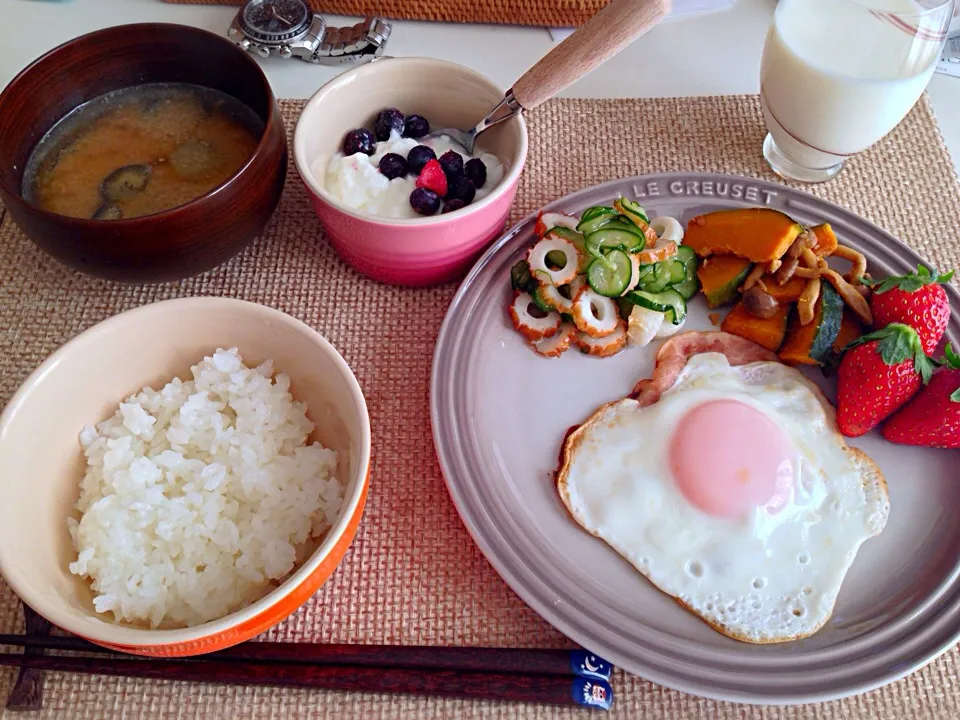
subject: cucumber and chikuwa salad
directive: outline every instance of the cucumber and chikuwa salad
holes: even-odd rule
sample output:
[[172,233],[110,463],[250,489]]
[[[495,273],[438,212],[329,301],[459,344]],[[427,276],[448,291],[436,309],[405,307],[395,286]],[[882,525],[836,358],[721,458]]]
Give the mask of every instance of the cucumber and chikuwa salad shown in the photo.
[[676,219],[664,216],[650,219],[643,207],[628,198],[619,198],[610,206],[592,206],[577,217],[560,213],[540,212],[535,227],[536,242],[511,270],[511,285],[515,294],[509,310],[515,326],[542,356],[556,357],[573,345],[590,355],[610,356],[628,345],[646,345],[655,337],[666,337],[679,330],[686,316],[686,304],[699,290],[697,254],[682,244],[684,229]]

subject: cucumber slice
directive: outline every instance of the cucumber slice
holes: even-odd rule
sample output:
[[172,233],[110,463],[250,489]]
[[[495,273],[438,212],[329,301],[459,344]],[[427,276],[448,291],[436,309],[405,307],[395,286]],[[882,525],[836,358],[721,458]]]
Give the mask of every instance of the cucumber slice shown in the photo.
[[644,264],[639,266],[639,271],[638,278],[641,283],[646,278],[651,276],[655,269],[655,264]]
[[675,290],[668,290],[664,293],[670,295],[671,310],[666,316],[671,319],[672,324],[677,325],[681,324],[684,320],[687,312],[687,307],[685,299]]
[[644,248],[644,239],[632,233],[616,227],[608,229],[605,225],[603,228],[586,236],[588,252],[591,245],[605,249],[616,249],[634,253],[638,252]]
[[577,227],[577,231],[587,236],[597,231],[605,225],[618,217],[618,214],[614,212],[608,213],[603,212],[585,220],[581,219]]
[[674,325],[678,325],[684,320],[686,313],[686,303],[682,296],[675,290],[670,289],[657,293],[653,293],[640,290],[627,293],[627,299],[636,304],[651,310],[665,313]]
[[667,279],[662,279],[658,280],[648,275],[647,281],[639,286],[639,289],[646,291],[646,292],[657,293],[661,292],[667,289],[669,285]]
[[670,284],[672,285],[684,281],[686,278],[685,268],[683,262],[678,259],[672,259],[668,261],[663,261],[665,265],[668,269],[670,274]]
[[697,268],[697,257],[695,252],[691,247],[680,244],[677,247],[677,253],[676,258],[683,262],[686,272],[686,277],[689,278],[695,276]]
[[[658,282],[662,282],[664,278],[668,286],[683,279],[684,280],[682,263],[678,262],[676,268],[674,265],[674,258],[669,259],[657,262],[654,275]],[[675,280],[678,276],[680,280]]]
[[586,210],[581,214],[580,221],[582,222],[591,220],[602,215],[608,215],[615,218],[618,213],[614,208],[606,206],[592,206]]
[[599,259],[604,259],[603,247],[600,242],[600,238],[595,239],[587,238],[585,241],[585,246],[588,256]]
[[570,228],[559,226],[555,226],[549,230],[545,236],[553,235],[560,238],[565,239],[575,244],[579,241],[581,244],[583,241],[583,235]]
[[653,271],[647,275],[639,284],[640,289],[644,290],[651,293],[659,293],[667,289],[671,282],[672,275],[669,266],[670,262],[659,262],[652,265]]
[[686,302],[695,296],[699,290],[699,282],[696,276],[691,279],[686,279],[679,283],[674,284],[672,288],[678,292]]
[[531,294],[534,304],[541,310],[548,313],[553,312],[554,308],[550,305],[546,303],[542,295],[542,289],[539,285]]
[[605,224],[602,229],[607,230],[612,229],[616,229],[631,233],[644,240],[645,243],[646,238],[642,230],[635,224],[624,219],[623,216],[619,216]]
[[628,287],[631,279],[632,263],[630,256],[622,250],[614,249],[608,252],[604,258],[597,258],[589,265],[587,272],[587,281],[591,288],[599,294],[608,297],[619,297]]
[[685,279],[672,285],[672,286],[685,300],[689,300],[699,291],[700,285],[697,275],[698,259],[694,250],[688,246],[682,245],[677,246],[677,255],[676,259],[684,265]]
[[649,224],[649,217],[642,206],[641,206],[636,202],[622,196],[617,202],[619,204],[621,212],[629,216],[630,215],[640,218],[644,223]]

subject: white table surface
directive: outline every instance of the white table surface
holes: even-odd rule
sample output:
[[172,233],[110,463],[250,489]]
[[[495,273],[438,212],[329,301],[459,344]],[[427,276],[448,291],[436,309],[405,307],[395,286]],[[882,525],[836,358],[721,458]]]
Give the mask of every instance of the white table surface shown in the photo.
[[[754,93],[759,92],[759,64],[763,42],[776,0],[738,0],[732,10],[664,23],[563,93],[567,97],[598,98],[631,97],[665,97]],[[183,23],[223,34],[237,10],[236,6],[173,5],[153,0],[0,0],[0,89],[27,64],[51,48],[86,32],[114,25],[150,21]],[[471,66],[505,88],[554,45],[546,28],[395,21],[388,47],[389,56],[434,56]],[[259,59],[279,98],[306,98],[340,70],[310,65],[299,60]],[[934,75],[928,90],[955,167],[960,171],[960,78]],[[357,19],[329,16],[330,24],[352,24]]]

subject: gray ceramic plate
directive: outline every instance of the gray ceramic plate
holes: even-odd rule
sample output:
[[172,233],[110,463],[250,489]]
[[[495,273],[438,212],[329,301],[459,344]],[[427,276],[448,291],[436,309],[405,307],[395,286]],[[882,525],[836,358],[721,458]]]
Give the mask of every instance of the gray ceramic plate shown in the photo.
[[[892,510],[885,532],[865,543],[845,581],[831,622],[812,638],[785,644],[758,646],[733,641],[709,628],[651,585],[603,542],[589,535],[570,519],[551,482],[564,432],[604,403],[628,394],[637,379],[649,376],[659,341],[600,360],[571,350],[556,360],[537,357],[514,330],[506,310],[510,298],[509,269],[531,244],[534,217],[529,217],[501,238],[481,259],[456,294],[440,333],[434,357],[431,398],[434,439],[449,491],[468,530],[499,574],[528,604],[564,634],[631,673],[672,688],[712,698],[750,702],[795,703],[833,699],[869,690],[905,676],[944,652],[960,638],[960,453],[890,445],[876,432],[852,442],[875,458],[889,481]],[[627,195],[637,198],[652,215],[669,214],[684,222],[697,213],[728,207],[763,205],[779,208],[804,223],[830,222],[843,242],[865,253],[875,277],[914,269],[921,258],[884,231],[838,206],[772,183],[716,174],[664,174],[614,181],[572,194],[546,208],[571,213]],[[712,329],[704,300],[699,296],[690,305],[686,329]],[[834,385],[814,371],[808,374],[834,399]],[[956,343],[960,335],[960,313],[955,313],[947,336]],[[960,294],[950,288],[951,305],[960,310]]]

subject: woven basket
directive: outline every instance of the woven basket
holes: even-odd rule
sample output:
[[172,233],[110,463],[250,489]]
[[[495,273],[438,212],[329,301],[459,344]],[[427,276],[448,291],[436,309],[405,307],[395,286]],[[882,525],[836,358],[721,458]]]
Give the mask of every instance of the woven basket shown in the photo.
[[[606,5],[609,0],[307,0],[314,10],[328,14],[355,16],[379,15],[391,19],[456,22],[461,23],[488,23],[550,27],[576,27],[580,25]],[[242,0],[163,0],[178,4],[242,4]]]

